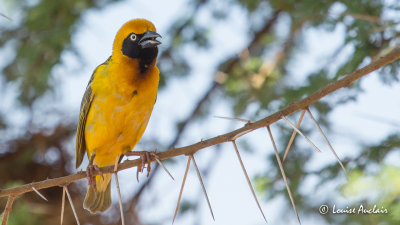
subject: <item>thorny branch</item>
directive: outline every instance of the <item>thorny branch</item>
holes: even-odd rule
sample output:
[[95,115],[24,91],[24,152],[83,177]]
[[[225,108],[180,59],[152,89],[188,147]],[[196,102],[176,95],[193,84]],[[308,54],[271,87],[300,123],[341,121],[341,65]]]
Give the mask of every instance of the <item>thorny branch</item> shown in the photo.
[[[173,148],[164,152],[158,153],[159,159],[162,160],[182,155],[188,155],[193,154],[198,151],[205,148],[226,142],[229,142],[253,130],[267,126],[279,120],[284,116],[289,115],[299,110],[305,109],[313,103],[335,91],[341,88],[350,86],[353,82],[370,73],[400,58],[400,48],[396,48],[390,53],[372,62],[368,65],[360,69],[359,69],[337,81],[330,83],[323,88],[315,92],[309,96],[300,100],[290,104],[283,109],[269,116],[255,122],[250,122],[240,128],[225,134],[214,137],[188,146],[177,148]],[[77,173],[70,175],[27,184],[12,188],[0,190],[0,197],[9,196],[12,198],[25,193],[33,191],[32,187],[38,190],[56,186],[65,186],[77,180],[86,178],[86,171],[81,171]],[[124,170],[132,167],[141,165],[141,161],[138,159],[133,161],[127,160],[119,165],[118,171]],[[101,172],[106,173],[114,173],[114,166],[109,166],[100,168]],[[94,175],[99,175],[99,172],[95,171]]]

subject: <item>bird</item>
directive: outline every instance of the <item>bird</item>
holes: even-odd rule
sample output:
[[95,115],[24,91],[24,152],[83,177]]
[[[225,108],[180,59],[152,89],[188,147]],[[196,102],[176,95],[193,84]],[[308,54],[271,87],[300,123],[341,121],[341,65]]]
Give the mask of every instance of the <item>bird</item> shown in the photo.
[[111,180],[112,174],[104,174],[92,176],[93,171],[105,166],[113,165],[124,155],[139,155],[142,159],[142,164],[138,171],[142,171],[144,166],[143,162],[148,164],[148,174],[150,169],[149,152],[145,151],[131,152],[142,136],[148,124],[156,100],[159,80],[159,71],[156,65],[158,50],[158,46],[162,43],[156,38],[161,38],[152,22],[145,19],[134,19],[127,22],[118,30],[113,43],[111,56],[95,69],[89,81],[81,103],[76,139],[76,169],[81,165],[86,151],[89,161],[87,170],[89,185],[83,204],[84,208],[92,213],[98,213],[106,211],[111,205]]

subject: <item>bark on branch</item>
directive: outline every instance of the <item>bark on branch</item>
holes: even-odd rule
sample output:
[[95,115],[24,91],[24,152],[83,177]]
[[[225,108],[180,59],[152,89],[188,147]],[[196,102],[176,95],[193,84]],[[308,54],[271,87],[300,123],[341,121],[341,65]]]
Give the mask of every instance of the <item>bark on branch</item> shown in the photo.
[[[240,128],[225,134],[221,135],[183,147],[170,149],[164,152],[158,153],[158,155],[161,160],[183,155],[193,154],[198,151],[205,148],[226,142],[229,142],[251,131],[271,124],[281,119],[282,115],[287,116],[299,110],[304,109],[325,96],[341,88],[350,86],[353,82],[370,73],[400,58],[400,48],[397,48],[388,54],[379,58],[363,68],[359,69],[337,81],[330,83],[324,87],[305,98],[290,104],[283,109],[269,116],[255,122],[249,123]],[[0,197],[9,196],[13,196],[15,197],[24,193],[34,191],[32,187],[36,188],[38,190],[55,186],[65,186],[77,180],[86,178],[86,171],[80,171],[78,173],[63,177],[55,178],[23,185],[14,188],[4,189],[0,189]],[[128,160],[119,165],[118,170],[119,171],[140,165],[142,161],[138,160]],[[114,173],[114,166],[100,168],[103,173]]]

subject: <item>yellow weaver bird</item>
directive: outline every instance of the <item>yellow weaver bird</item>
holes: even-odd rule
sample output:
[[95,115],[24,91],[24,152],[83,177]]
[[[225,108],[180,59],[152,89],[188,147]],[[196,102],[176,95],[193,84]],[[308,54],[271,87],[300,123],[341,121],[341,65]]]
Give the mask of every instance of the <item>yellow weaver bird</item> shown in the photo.
[[[84,202],[84,208],[92,213],[103,212],[111,206],[111,196],[110,183],[112,174],[98,175],[92,179],[90,172],[99,167],[114,165],[118,157],[132,150],[139,141],[147,125],[156,100],[159,78],[159,71],[155,64],[157,59],[159,41],[155,39],[161,37],[156,31],[155,27],[150,21],[143,19],[134,19],[124,24],[118,32],[113,43],[112,54],[105,62],[97,67],[91,77],[82,100],[76,139],[76,167],[80,167],[86,151],[90,162],[88,169],[89,187]],[[143,159],[149,157],[148,152],[135,152]]]

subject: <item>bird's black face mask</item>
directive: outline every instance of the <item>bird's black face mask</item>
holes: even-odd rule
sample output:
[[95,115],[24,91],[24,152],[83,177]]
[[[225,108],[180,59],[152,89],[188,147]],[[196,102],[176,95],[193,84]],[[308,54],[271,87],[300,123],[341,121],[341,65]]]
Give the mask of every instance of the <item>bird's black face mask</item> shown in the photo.
[[158,53],[158,45],[162,43],[155,38],[162,38],[158,33],[152,31],[148,31],[142,34],[130,33],[124,40],[122,46],[122,51],[123,55],[127,56],[133,59],[139,59],[140,72],[142,73],[146,72],[147,68],[152,64]]

